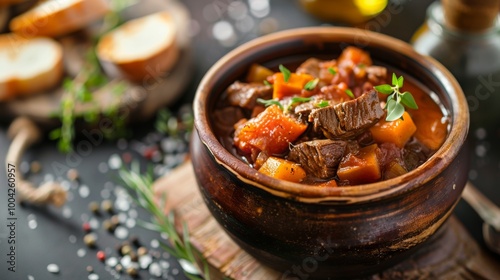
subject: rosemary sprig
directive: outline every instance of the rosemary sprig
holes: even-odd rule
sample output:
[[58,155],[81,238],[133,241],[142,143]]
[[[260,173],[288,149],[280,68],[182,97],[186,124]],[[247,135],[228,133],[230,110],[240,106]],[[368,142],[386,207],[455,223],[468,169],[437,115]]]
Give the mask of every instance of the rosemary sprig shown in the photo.
[[405,110],[404,106],[405,106],[411,109],[419,109],[411,93],[407,91],[401,93],[400,90],[403,86],[404,79],[403,76],[397,77],[395,73],[393,73],[392,78],[392,86],[387,84],[380,85],[373,87],[380,93],[389,95],[387,99],[385,107],[384,107],[387,111],[386,121],[393,121],[401,118]]
[[[140,167],[137,162],[133,162],[128,170],[124,169],[119,170],[119,175],[127,188],[136,193],[136,198],[132,196],[137,204],[150,213],[152,217],[153,226],[148,226],[149,229],[153,229],[159,232],[167,234],[171,244],[162,244],[162,248],[179,260],[186,262],[200,272],[201,275],[194,274],[184,270],[184,274],[190,279],[195,280],[205,279],[210,280],[209,268],[206,259],[197,251],[193,248],[190,242],[187,226],[184,222],[181,236],[177,231],[175,225],[175,218],[172,212],[167,215],[164,214],[162,204],[165,204],[165,197],[163,197],[159,206],[155,201],[155,197],[152,187],[154,181],[151,169],[145,174],[141,173]],[[203,266],[203,272],[196,265],[199,259]]]

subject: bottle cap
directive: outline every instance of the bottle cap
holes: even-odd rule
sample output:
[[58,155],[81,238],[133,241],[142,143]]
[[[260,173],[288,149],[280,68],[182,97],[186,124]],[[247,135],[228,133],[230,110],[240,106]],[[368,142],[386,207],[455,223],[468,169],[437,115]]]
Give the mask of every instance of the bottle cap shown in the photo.
[[445,23],[451,28],[471,32],[478,32],[483,31],[493,26],[498,15],[500,7],[500,0],[441,0],[444,11]]

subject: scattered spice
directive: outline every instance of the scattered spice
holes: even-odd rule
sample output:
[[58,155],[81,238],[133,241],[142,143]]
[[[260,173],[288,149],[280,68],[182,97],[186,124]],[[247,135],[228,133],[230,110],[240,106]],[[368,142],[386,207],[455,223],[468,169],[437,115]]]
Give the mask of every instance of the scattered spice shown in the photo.
[[75,181],[79,179],[79,174],[77,170],[75,169],[69,169],[66,174],[68,179],[71,181]]
[[96,255],[97,259],[102,262],[104,262],[106,258],[106,255],[104,251],[101,250],[97,252]]
[[89,203],[89,209],[92,213],[96,215],[100,215],[99,204],[95,201],[93,201]]
[[114,212],[113,206],[113,202],[110,200],[103,200],[101,203],[101,209],[105,212],[110,213],[108,214],[113,214]]
[[114,224],[109,220],[108,221],[107,219],[103,221],[102,224],[103,227],[106,231],[111,233],[114,232],[115,228],[116,228]]
[[138,276],[138,272],[136,268],[131,266],[132,267],[128,267],[126,271],[128,275],[130,275],[132,277],[136,277]]
[[89,233],[85,235],[83,239],[85,245],[90,248],[95,248],[96,246],[97,237],[96,234],[92,233]]
[[92,229],[90,225],[90,223],[86,222],[84,222],[82,226],[82,227],[85,233],[86,231],[87,233],[91,231]]
[[141,247],[138,248],[137,253],[139,256],[143,256],[147,254],[148,252],[147,248],[141,246]]
[[122,255],[122,256],[130,254],[132,250],[131,246],[127,244],[126,244],[122,246],[121,246],[119,250],[120,255]]
[[89,273],[93,273],[94,271],[93,267],[89,265],[86,267],[86,271]]

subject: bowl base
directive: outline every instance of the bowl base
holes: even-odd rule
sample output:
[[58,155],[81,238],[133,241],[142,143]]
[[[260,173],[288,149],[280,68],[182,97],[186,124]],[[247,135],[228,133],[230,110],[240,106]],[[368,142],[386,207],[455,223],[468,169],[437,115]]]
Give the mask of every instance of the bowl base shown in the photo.
[[[192,243],[206,258],[210,266],[211,279],[222,279],[227,277],[235,279],[306,279],[297,273],[285,275],[262,264],[239,247],[227,234],[211,215],[199,191],[191,163],[188,161],[167,176],[157,180],[154,186],[155,192],[160,198],[164,192],[167,198],[165,211],[174,211],[178,219],[187,223]],[[500,263],[482,250],[456,218],[452,215],[436,234],[407,259],[388,269],[366,278],[367,279],[473,279],[477,278],[486,279],[496,279],[500,273]]]

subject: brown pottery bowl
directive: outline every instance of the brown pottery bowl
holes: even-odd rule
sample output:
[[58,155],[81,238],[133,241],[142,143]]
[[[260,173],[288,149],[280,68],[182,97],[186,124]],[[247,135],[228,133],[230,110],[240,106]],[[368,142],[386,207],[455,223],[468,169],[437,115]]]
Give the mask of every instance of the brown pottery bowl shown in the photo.
[[[199,188],[210,211],[227,233],[245,250],[263,263],[281,272],[284,279],[337,278],[358,277],[375,273],[389,267],[406,258],[439,229],[451,214],[460,197],[467,178],[467,152],[462,148],[468,131],[469,119],[467,104],[460,86],[450,73],[433,59],[419,55],[408,44],[387,36],[358,29],[327,27],[312,27],[285,31],[261,37],[239,47],[222,58],[208,71],[200,84],[194,101],[195,133],[191,144],[192,160]],[[310,57],[337,58],[343,48],[350,45],[357,46],[369,52],[375,65],[383,65],[396,72],[413,78],[438,96],[442,105],[449,114],[451,122],[448,136],[439,150],[422,165],[407,174],[380,182],[362,185],[339,187],[320,187],[293,183],[272,178],[258,172],[246,164],[221,144],[221,136],[214,134],[214,110],[226,88],[237,79],[243,79],[251,63],[258,63],[276,69],[276,65],[299,63]]]

